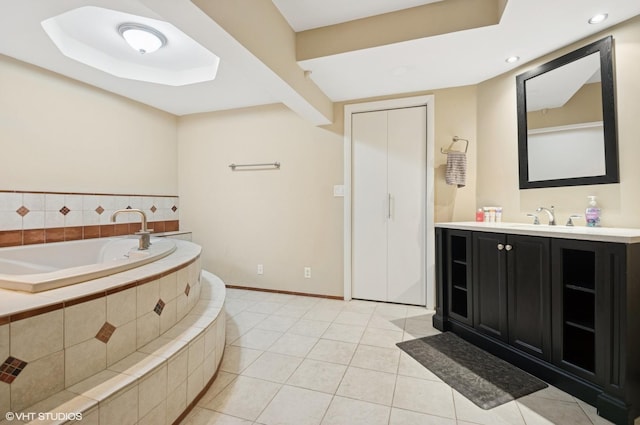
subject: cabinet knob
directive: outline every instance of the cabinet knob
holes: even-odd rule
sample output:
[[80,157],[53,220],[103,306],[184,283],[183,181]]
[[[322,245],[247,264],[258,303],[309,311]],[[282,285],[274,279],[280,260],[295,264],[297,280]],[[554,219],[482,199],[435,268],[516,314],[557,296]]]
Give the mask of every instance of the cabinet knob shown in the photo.
[[500,242],[497,246],[497,249],[501,251],[506,247],[502,244]]
[[506,251],[510,251],[514,248],[510,245],[508,243],[505,247]]

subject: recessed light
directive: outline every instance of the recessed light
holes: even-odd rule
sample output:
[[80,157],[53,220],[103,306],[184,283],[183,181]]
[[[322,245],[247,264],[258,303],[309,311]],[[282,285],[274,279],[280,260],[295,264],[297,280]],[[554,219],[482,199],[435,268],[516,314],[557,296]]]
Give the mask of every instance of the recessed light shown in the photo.
[[505,58],[505,62],[510,63],[514,63],[518,61],[519,61],[520,57],[518,56],[511,56],[506,59]]
[[604,13],[603,14],[599,14],[595,15],[588,20],[588,23],[591,24],[598,24],[603,22],[608,18],[608,14]]

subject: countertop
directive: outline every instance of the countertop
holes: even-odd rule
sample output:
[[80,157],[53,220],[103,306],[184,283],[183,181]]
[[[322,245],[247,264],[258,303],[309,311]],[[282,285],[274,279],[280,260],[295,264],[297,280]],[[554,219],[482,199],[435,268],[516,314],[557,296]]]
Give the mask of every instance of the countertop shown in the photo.
[[512,223],[506,222],[496,223],[474,222],[441,222],[435,224],[435,227],[452,229],[502,233],[509,234],[538,236],[580,240],[626,243],[627,244],[640,243],[640,229],[630,228],[600,227],[572,226],[558,225],[552,226],[543,224],[537,225],[522,223]]

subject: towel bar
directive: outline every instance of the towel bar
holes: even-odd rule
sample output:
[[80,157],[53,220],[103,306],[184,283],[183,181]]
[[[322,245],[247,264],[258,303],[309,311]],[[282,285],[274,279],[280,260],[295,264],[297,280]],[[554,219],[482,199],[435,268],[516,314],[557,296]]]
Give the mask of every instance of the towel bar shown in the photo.
[[243,164],[235,164],[233,163],[229,165],[229,166],[233,172],[237,169],[235,168],[246,167],[274,167],[275,169],[279,169],[280,167],[280,162],[274,162],[272,163],[265,163]]

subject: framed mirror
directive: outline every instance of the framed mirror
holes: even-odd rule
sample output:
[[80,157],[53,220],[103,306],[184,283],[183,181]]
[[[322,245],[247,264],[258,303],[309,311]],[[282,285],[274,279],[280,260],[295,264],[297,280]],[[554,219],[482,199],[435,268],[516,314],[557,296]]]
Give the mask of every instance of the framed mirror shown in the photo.
[[517,76],[518,153],[520,189],[614,183],[619,183],[619,178],[612,50],[612,37],[609,36]]

